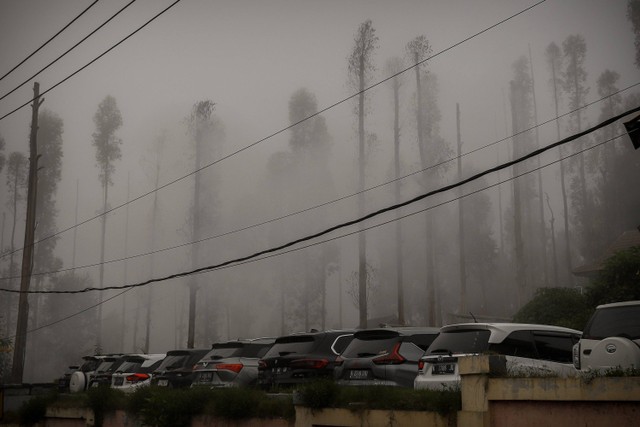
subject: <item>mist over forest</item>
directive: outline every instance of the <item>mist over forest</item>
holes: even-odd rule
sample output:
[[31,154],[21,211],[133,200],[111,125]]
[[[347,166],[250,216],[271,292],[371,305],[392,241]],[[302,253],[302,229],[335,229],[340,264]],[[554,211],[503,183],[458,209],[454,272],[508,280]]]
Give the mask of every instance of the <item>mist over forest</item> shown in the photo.
[[[4,75],[88,6],[90,2],[9,1],[0,4],[0,141],[0,209],[2,216],[0,251],[0,340],[8,349],[15,339],[18,308],[18,291],[24,243],[33,83],[38,81],[44,99],[38,113],[38,176],[32,275],[30,300],[24,381],[50,381],[86,354],[120,352],[160,353],[186,347],[208,348],[214,341],[282,335],[297,331],[376,326],[380,323],[438,326],[471,319],[508,320],[542,288],[561,287],[582,289],[590,279],[574,273],[595,262],[620,234],[640,226],[640,154],[633,149],[621,120],[527,160],[445,191],[439,190],[578,133],[640,105],[640,8],[638,0],[507,1],[503,0],[441,2],[364,0],[345,2],[184,0],[81,72],[55,86],[174,2],[141,0],[126,8],[113,22],[41,73],[37,72],[128,3],[123,1],[100,2],[20,67]],[[130,288],[121,287],[175,275],[181,276]],[[121,288],[78,293],[47,293],[95,288]],[[354,220],[385,209],[363,222]]]

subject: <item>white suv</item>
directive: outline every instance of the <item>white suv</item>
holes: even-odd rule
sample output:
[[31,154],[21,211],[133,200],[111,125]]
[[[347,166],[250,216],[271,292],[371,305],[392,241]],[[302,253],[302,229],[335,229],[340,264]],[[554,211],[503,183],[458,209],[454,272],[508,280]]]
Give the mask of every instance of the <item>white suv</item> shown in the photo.
[[640,369],[640,301],[628,301],[608,304],[598,306],[585,327],[581,340],[573,347],[573,361],[576,368],[583,371],[617,369]]
[[460,376],[458,370],[458,359],[462,357],[487,353],[505,355],[507,372],[511,375],[541,375],[572,376],[578,374],[572,364],[572,347],[580,339],[581,331],[562,327],[545,325],[509,323],[467,323],[449,325],[442,327],[438,336],[429,347],[419,363],[417,376],[414,382],[414,389],[445,389],[458,388],[460,384]]

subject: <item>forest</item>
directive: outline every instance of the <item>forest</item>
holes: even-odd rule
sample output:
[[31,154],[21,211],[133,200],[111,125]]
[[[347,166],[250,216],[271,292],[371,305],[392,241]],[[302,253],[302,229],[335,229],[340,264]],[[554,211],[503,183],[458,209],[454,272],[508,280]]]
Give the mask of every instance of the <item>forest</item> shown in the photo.
[[[622,124],[639,113],[494,173],[481,174],[640,106],[640,1],[628,0],[622,25],[635,46],[635,76],[625,76],[605,63],[589,69],[590,41],[580,32],[540,45],[524,44],[520,54],[509,58],[491,124],[469,120],[474,113],[450,96],[445,66],[433,63],[444,47],[431,42],[428,31],[403,40],[402,49],[384,58],[379,51],[385,40],[373,19],[362,19],[344,42],[348,52],[340,66],[344,92],[337,104],[327,104],[323,94],[304,84],[271,101],[271,109],[285,111],[285,121],[275,133],[250,133],[247,117],[234,117],[212,91],[181,104],[178,112],[145,127],[145,138],[130,138],[127,130],[143,121],[118,92],[106,85],[99,100],[88,109],[90,131],[80,143],[92,152],[77,169],[66,161],[79,152],[68,137],[80,120],[43,102],[38,115],[35,238],[30,285],[25,379],[49,380],[84,354],[107,352],[159,352],[177,348],[207,347],[218,340],[281,335],[301,330],[370,327],[381,323],[436,326],[475,319],[508,321],[543,288],[565,288],[579,293],[592,279],[576,273],[584,266],[599,261],[606,248],[624,232],[640,227],[640,196],[634,184],[640,181],[640,153],[635,151]],[[0,326],[2,378],[8,373],[16,330],[30,159],[27,143],[7,140],[0,120],[0,194],[2,217],[0,252]],[[237,135],[245,126],[250,143],[239,144]],[[250,149],[258,152],[247,164],[238,160]],[[278,139],[268,149],[257,146],[268,138]],[[478,174],[483,175],[461,186],[455,184]],[[22,121],[22,135],[33,124]],[[85,292],[86,288],[111,289]]]

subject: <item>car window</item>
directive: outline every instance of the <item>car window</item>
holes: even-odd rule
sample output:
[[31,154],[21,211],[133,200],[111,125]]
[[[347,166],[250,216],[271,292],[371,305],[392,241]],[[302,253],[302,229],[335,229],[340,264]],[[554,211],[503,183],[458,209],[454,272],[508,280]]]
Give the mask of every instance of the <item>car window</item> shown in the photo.
[[530,358],[539,358],[532,338],[532,333],[529,331],[520,330],[522,331],[515,331],[511,333],[500,343],[490,344],[489,351],[498,353],[499,354]]
[[275,357],[281,356],[294,353],[307,353],[313,350],[315,343],[314,336],[304,335],[306,336],[291,336],[278,338],[275,343],[271,348],[264,356],[264,358]]
[[538,332],[534,332],[533,336],[538,354],[540,359],[554,361],[564,363],[572,363],[572,347],[576,341],[569,334]]
[[421,348],[423,353],[430,346],[437,336],[437,333],[433,333],[431,334],[416,334],[411,336],[404,339],[405,342],[409,342],[413,343],[420,348]]
[[419,346],[412,342],[403,342],[400,346],[399,350],[399,354],[407,360],[416,362],[422,357],[424,353],[424,349],[420,348]]
[[608,337],[617,336],[635,340],[640,338],[640,305],[635,306],[627,306],[606,308],[597,310],[589,321],[584,331],[583,338],[592,339],[603,339]]
[[181,368],[186,360],[188,356],[187,354],[179,354],[175,355],[169,355],[166,357],[158,368],[158,370],[169,370]]
[[137,370],[142,364],[144,360],[144,359],[140,358],[138,359],[134,359],[126,360],[115,370],[118,372],[137,372]]
[[239,357],[242,353],[244,344],[240,343],[235,343],[231,344],[214,344],[212,349],[203,359],[219,359],[233,357]]
[[353,334],[344,334],[346,335],[341,335],[337,337],[333,344],[332,349],[336,354],[342,354],[347,347],[351,342],[353,339]]
[[395,344],[399,341],[399,336],[386,337],[381,335],[378,339],[371,337],[355,337],[343,352],[342,356],[346,358],[372,357],[374,356],[391,353]]
[[485,352],[488,348],[488,342],[490,335],[490,330],[481,329],[461,329],[442,332],[436,337],[427,350],[426,355],[435,354],[445,354],[449,353],[454,354],[481,353]]
[[271,348],[272,344],[263,344],[251,343],[245,345],[242,350],[241,357],[254,358],[259,358],[263,357],[270,348]]

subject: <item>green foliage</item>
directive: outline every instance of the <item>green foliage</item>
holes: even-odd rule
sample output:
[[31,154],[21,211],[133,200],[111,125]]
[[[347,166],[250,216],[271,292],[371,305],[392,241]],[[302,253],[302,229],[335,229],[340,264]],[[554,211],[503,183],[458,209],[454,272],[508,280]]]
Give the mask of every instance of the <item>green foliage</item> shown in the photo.
[[516,314],[513,319],[514,322],[543,324],[561,326],[582,330],[591,312],[590,308],[585,297],[575,289],[571,288],[540,288],[536,293],[533,299],[521,308]]
[[125,407],[126,404],[125,395],[122,391],[113,389],[109,387],[98,387],[96,388],[90,388],[87,392],[87,397],[88,405],[94,412],[96,426],[101,426],[103,422],[106,413]]
[[605,268],[601,271],[596,279],[589,287],[586,294],[588,303],[591,308],[595,308],[598,305],[613,302],[632,300],[640,300],[640,245],[626,250],[617,252],[605,262]]
[[318,409],[334,406],[339,392],[339,388],[335,382],[331,379],[321,379],[304,385],[297,390],[301,400],[307,408]]
[[31,426],[45,419],[47,406],[56,400],[58,396],[57,393],[48,393],[50,394],[36,396],[23,403],[18,412],[19,421],[21,426]]
[[139,417],[141,422],[146,425],[151,425],[159,427],[178,427],[183,426],[187,427],[191,425],[191,420],[194,415],[203,413],[205,407],[212,397],[212,391],[208,389],[176,389],[157,387],[138,389],[132,396],[128,406],[129,410]]
[[342,407],[354,410],[367,410],[371,409],[388,410],[433,411],[442,414],[448,414],[455,413],[461,409],[461,396],[459,390],[436,391],[432,390],[417,390],[395,387],[376,386],[364,387],[341,387],[329,380],[306,384],[297,390],[304,406],[313,409],[319,409],[329,407]]

